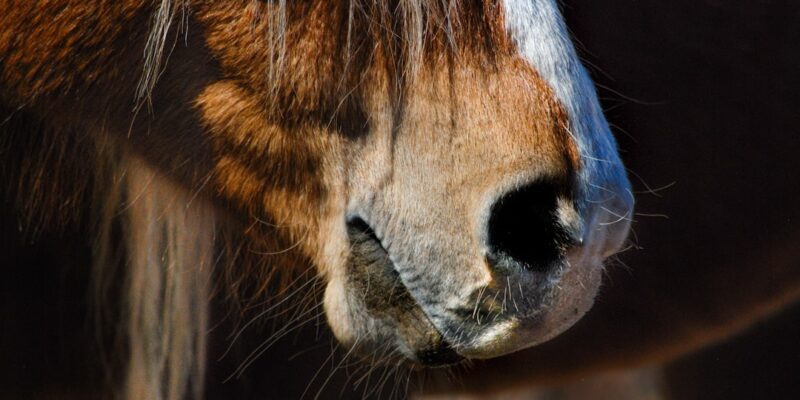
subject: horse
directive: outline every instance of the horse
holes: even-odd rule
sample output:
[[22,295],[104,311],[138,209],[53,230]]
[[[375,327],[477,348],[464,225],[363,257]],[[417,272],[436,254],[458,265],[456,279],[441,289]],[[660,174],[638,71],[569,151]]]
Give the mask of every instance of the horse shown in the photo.
[[[33,238],[77,226],[92,233],[92,295],[101,328],[115,332],[115,393],[127,399],[203,397],[210,349],[208,332],[215,327],[213,299],[225,298],[231,305],[226,315],[251,315],[232,336],[233,341],[263,315],[277,312],[282,304],[296,305],[291,322],[313,319],[323,311],[330,330],[352,360],[381,354],[382,363],[431,367],[496,357],[543,343],[565,331],[589,310],[601,281],[603,261],[623,247],[630,224],[634,196],[591,80],[578,58],[555,0],[449,1],[420,0],[262,1],[147,0],[30,2],[13,0],[0,3],[0,94],[3,185],[16,222]],[[260,345],[233,375],[248,367],[262,350]],[[272,332],[284,336],[291,323]]]

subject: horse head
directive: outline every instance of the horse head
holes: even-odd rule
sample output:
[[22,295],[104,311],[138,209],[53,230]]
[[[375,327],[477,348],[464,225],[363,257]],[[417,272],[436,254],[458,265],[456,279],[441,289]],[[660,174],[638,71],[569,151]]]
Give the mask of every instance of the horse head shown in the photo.
[[[359,355],[384,351],[412,364],[443,365],[464,359],[494,357],[546,341],[568,328],[590,308],[600,283],[603,260],[618,251],[627,234],[633,202],[626,175],[591,82],[572,45],[554,0],[454,1],[423,0],[273,1],[128,0],[51,6],[35,2],[12,2],[1,5],[0,109],[17,109],[21,137],[42,148],[42,164],[25,155],[19,175],[32,185],[31,196],[40,196],[45,167],[74,153],[72,163],[53,168],[63,179],[51,179],[62,190],[84,191],[78,183],[93,169],[112,172],[92,177],[107,206],[101,210],[100,239],[125,237],[128,276],[125,280],[131,398],[155,397],[134,392],[144,385],[161,392],[161,375],[169,375],[171,394],[182,393],[190,364],[201,382],[208,295],[204,288],[213,279],[236,299],[277,292],[267,277],[273,273],[313,269],[324,286],[323,303],[329,325],[340,342]],[[99,271],[108,270],[101,257],[121,246],[98,246]],[[107,223],[122,214],[129,219],[120,234]],[[50,195],[55,211],[78,202]],[[94,164],[85,162],[87,153],[97,156]]]

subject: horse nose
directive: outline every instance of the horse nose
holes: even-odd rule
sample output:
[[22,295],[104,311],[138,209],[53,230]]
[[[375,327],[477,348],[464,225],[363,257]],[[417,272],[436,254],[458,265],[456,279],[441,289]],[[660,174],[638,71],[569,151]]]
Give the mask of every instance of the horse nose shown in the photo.
[[555,184],[544,182],[538,182],[513,191],[504,195],[493,205],[489,219],[488,232],[489,258],[494,267],[511,267],[516,265],[533,272],[547,273],[561,261],[566,248],[581,242],[579,229],[574,228],[578,221],[570,202],[566,201],[565,191]]

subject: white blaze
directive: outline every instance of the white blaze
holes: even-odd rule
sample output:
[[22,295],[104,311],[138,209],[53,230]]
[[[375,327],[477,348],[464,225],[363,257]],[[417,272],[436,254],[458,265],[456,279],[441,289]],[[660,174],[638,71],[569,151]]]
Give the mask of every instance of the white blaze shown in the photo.
[[581,172],[582,188],[589,199],[594,197],[595,185],[610,185],[620,188],[628,187],[627,178],[617,153],[616,144],[605,119],[597,97],[594,85],[578,57],[561,14],[554,0],[504,0],[507,31],[519,50],[521,56],[532,65],[549,85],[569,115],[571,125],[570,130],[581,154],[583,168]]

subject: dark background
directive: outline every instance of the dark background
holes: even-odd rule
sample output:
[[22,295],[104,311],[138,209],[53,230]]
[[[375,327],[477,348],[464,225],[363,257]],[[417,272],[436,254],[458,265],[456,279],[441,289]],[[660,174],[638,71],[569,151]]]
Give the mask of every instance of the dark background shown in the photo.
[[[726,316],[736,313],[737,299],[783,291],[797,280],[798,242],[800,159],[800,3],[792,1],[673,0],[669,1],[565,1],[564,13],[592,73],[637,191],[637,212],[634,238],[640,249],[625,252],[620,259],[628,266],[612,270],[595,309],[576,330],[578,336],[596,319],[617,319],[625,334],[635,338],[640,320],[643,336],[650,328],[667,335],[677,319],[687,317],[712,326],[721,306],[732,305]],[[98,361],[100,347],[94,334],[87,293],[90,250],[86,232],[77,228],[61,233],[44,233],[34,241],[20,234],[18,218],[7,201],[0,211],[0,254],[4,254],[0,284],[0,397],[87,398],[106,378]],[[675,399],[796,398],[800,386],[800,311],[789,309],[770,321],[760,323],[742,335],[670,364],[666,372]],[[316,343],[277,371],[267,360],[253,366],[244,381],[212,386],[212,398],[230,389],[239,397],[249,395],[296,396],[327,356],[329,336],[311,329],[298,339],[284,341],[262,359],[282,360],[298,353],[297,343]],[[681,306],[655,317],[647,313],[646,302],[671,303]],[[222,361],[212,372],[212,384],[229,372],[231,361]],[[339,375],[330,384],[330,397],[352,395],[338,390],[346,377]],[[751,278],[753,286],[741,283]]]
[[[800,268],[798,225],[800,217],[800,3],[792,1],[679,0],[662,2],[625,0],[617,1],[567,1],[563,10],[598,86],[608,119],[614,128],[638,198],[634,240],[642,247],[621,256],[630,271],[615,271],[604,289],[609,300],[597,299],[603,316],[616,316],[605,305],[629,292],[628,303],[649,302],[647,295],[669,301],[671,297],[686,299],[683,304],[693,305],[691,312],[677,307],[671,318],[712,319],[718,315],[716,301],[735,305],[735,299],[762,290],[786,290],[769,280],[794,278],[796,284]],[[788,310],[772,321],[762,323],[741,336],[669,365],[667,375],[675,399],[720,399],[795,398],[800,394],[800,310]],[[680,329],[665,316],[660,330]],[[667,187],[651,195],[647,188]],[[734,273],[744,278],[726,280]],[[632,286],[647,289],[634,292]]]

